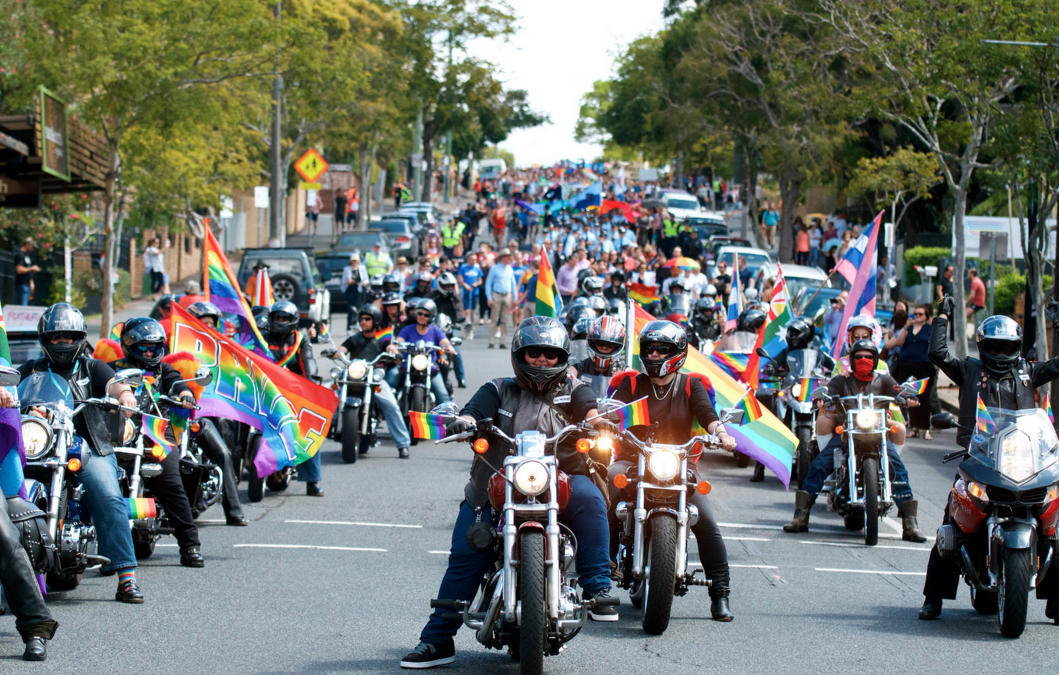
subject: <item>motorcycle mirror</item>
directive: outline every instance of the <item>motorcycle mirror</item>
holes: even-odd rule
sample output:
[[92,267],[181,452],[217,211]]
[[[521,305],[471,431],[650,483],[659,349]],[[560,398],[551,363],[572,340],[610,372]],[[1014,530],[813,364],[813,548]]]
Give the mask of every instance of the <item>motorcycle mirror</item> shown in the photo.
[[459,337],[451,337],[450,340],[451,344],[455,346],[459,346],[463,344],[463,339]]
[[745,411],[739,408],[730,408],[726,409],[722,409],[721,422],[725,424],[731,423],[738,426],[742,424],[743,422]]
[[760,347],[756,349],[756,354],[760,357],[767,358],[771,358],[767,352],[763,347]]
[[811,400],[826,400],[830,398],[827,392],[828,391],[826,387],[818,387],[812,391],[810,396]]
[[0,386],[9,387],[17,386],[21,380],[21,375],[17,369],[5,366],[0,366]]
[[143,377],[143,371],[138,369],[130,368],[120,370],[116,373],[114,381],[117,383],[127,384],[134,388],[140,387]]
[[197,369],[194,376],[194,382],[200,386],[204,387],[210,384],[213,378],[213,374],[211,370],[203,366]]
[[955,428],[957,425],[957,418],[951,413],[946,412],[942,413],[936,414],[931,417],[931,425],[938,429],[942,430]]

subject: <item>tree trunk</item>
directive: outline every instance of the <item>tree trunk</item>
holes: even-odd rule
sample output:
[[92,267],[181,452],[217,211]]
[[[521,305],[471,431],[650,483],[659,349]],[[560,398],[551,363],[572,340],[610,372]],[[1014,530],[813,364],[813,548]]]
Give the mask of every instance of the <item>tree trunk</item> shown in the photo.
[[671,188],[684,190],[683,180],[684,164],[682,151],[677,151],[674,158],[673,171],[671,172],[670,181]]
[[114,315],[113,300],[113,286],[110,280],[114,278],[116,266],[115,259],[115,206],[118,178],[120,170],[120,136],[114,136],[110,142],[110,169],[105,177],[104,206],[104,259],[100,270],[101,280],[101,317],[100,338],[106,338],[109,334]]
[[753,146],[746,142],[744,142],[746,161],[746,173],[748,185],[746,189],[746,198],[748,218],[751,224],[758,223],[758,211],[755,197],[757,181],[757,167],[754,156]]
[[[366,222],[370,222],[371,212],[371,202],[370,189],[371,173],[376,161],[380,132],[376,130],[373,137],[370,155],[370,160],[367,173],[369,184],[369,191],[362,197],[361,204],[361,208],[365,213]],[[380,201],[380,214],[382,210],[382,206]]]
[[954,298],[956,306],[954,321],[954,331],[956,354],[958,358],[963,359],[967,357],[967,349],[964,282],[966,257],[964,233],[967,196],[967,184],[971,178],[965,170],[955,194],[954,222],[953,229],[955,239],[954,258],[953,264],[958,278],[954,279]]
[[[779,260],[783,263],[790,263],[793,259],[793,239],[792,226],[795,208],[802,194],[803,177],[798,169],[791,167],[785,167],[782,171],[780,186],[782,207],[781,208],[781,221],[779,226],[778,251]],[[756,226],[756,222],[751,224]]]
[[422,193],[418,199],[423,202],[433,203],[434,175],[433,177],[434,165],[434,134],[428,136],[424,133],[423,144],[423,158],[425,165],[423,172]]
[[359,230],[366,230],[370,217],[368,210],[368,204],[370,201],[368,185],[370,181],[371,169],[371,164],[369,160],[369,151],[367,142],[363,142],[360,146],[358,159],[359,163],[359,199],[360,203],[358,213],[356,227]]

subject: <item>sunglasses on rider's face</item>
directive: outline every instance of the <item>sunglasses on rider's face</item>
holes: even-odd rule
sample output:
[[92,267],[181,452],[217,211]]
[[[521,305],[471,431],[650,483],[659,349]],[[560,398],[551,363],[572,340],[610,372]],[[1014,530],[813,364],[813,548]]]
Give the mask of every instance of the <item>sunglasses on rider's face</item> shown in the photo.
[[658,355],[664,357],[671,355],[674,350],[670,345],[659,344],[657,345],[648,345],[642,348],[642,352],[644,356]]
[[528,358],[535,359],[543,357],[549,360],[557,360],[561,353],[556,349],[533,347],[529,347],[526,351],[526,355]]
[[873,360],[874,357],[870,354],[862,353],[853,355],[853,361],[868,360]]
[[429,312],[423,311],[417,311],[416,313],[416,317],[419,318],[431,318],[431,314]]

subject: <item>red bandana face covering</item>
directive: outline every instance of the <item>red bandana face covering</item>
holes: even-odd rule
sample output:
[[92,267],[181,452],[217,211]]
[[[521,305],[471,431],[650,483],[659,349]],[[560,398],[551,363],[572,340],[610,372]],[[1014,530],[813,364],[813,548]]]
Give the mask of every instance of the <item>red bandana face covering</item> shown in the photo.
[[872,359],[858,359],[854,361],[853,368],[856,379],[863,381],[867,381],[871,379],[874,368]]

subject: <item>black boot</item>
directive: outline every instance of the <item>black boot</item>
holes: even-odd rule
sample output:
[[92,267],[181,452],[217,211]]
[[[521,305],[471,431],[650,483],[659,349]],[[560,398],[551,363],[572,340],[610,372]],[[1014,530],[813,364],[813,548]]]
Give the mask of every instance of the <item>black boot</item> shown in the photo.
[[242,511],[241,503],[238,492],[237,478],[231,453],[224,444],[222,436],[213,423],[208,419],[202,419],[200,431],[197,437],[197,441],[209,461],[219,466],[223,472],[222,495],[222,504],[228,525],[246,525],[247,522]]
[[1050,619],[1059,624],[1059,599],[1048,599],[1046,605],[1045,614],[1048,619]]
[[765,478],[765,466],[761,462],[757,462],[754,473],[750,479],[750,482],[764,482]]
[[711,579],[712,583],[710,588],[711,606],[711,616],[713,620],[723,622],[731,622],[734,618],[729,606],[730,582],[729,568],[726,564],[723,569],[714,572]]
[[916,500],[910,500],[901,504],[898,509],[898,514],[902,520],[902,536],[903,540],[921,543],[927,541],[927,537],[918,530],[917,521],[917,514],[918,504]]
[[730,622],[734,620],[734,616],[730,610],[728,597],[716,597],[711,600],[711,615],[713,620],[721,622]]
[[943,600],[939,597],[933,597],[927,596],[918,614],[920,620],[935,620],[941,615]]
[[322,497],[326,495],[323,490],[317,482],[306,482],[306,495],[316,497]]
[[796,492],[796,508],[794,516],[791,522],[783,526],[783,531],[791,533],[805,532],[808,530],[809,518],[811,508],[815,502],[815,498],[807,492],[800,490]]

